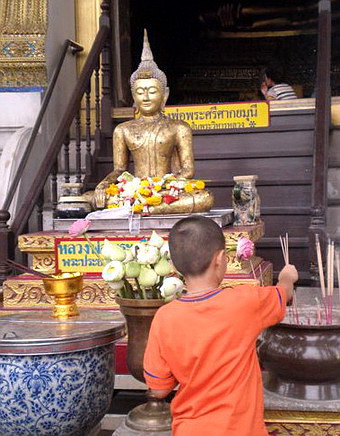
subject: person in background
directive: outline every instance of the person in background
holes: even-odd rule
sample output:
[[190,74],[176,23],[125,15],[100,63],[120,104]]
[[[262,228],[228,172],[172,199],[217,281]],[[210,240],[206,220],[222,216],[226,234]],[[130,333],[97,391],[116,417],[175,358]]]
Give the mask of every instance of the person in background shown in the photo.
[[291,86],[283,82],[282,78],[282,74],[279,69],[269,68],[265,68],[261,75],[261,91],[263,95],[267,101],[276,100],[288,100],[297,99],[297,95]]
[[221,228],[211,219],[200,216],[193,216],[181,220],[174,225],[169,234],[169,245],[171,258],[177,270],[184,275],[187,292],[179,298],[161,307],[156,313],[152,323],[144,358],[144,378],[153,395],[164,399],[179,383],[179,389],[171,404],[172,416],[172,436],[268,436],[264,421],[263,391],[261,373],[256,351],[256,341],[260,332],[269,326],[280,322],[284,317],[287,303],[292,297],[294,283],[299,277],[294,265],[286,265],[280,273],[276,286],[261,286],[243,285],[227,288],[220,287],[226,268],[225,238]]

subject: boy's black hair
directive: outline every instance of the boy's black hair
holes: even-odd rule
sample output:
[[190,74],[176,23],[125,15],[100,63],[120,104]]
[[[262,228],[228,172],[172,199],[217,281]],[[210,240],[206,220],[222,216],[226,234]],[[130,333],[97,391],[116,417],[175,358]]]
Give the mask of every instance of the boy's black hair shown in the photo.
[[178,271],[185,276],[197,276],[203,274],[209,266],[214,255],[217,251],[225,249],[225,239],[221,228],[211,219],[201,216],[192,216],[178,221],[171,230],[169,236],[169,245],[171,258],[173,263]]

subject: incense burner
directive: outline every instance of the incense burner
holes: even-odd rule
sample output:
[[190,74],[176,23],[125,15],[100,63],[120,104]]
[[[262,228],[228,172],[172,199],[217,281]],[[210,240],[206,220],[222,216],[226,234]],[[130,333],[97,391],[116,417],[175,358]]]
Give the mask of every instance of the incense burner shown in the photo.
[[308,325],[315,316],[315,307],[311,306],[302,308],[299,312],[299,324],[294,323],[293,317],[287,316],[283,322],[267,329],[264,333],[258,350],[261,363],[268,372],[268,377],[264,383],[265,389],[276,394],[286,397],[311,401],[339,400],[340,396],[340,309],[333,310],[333,325]]

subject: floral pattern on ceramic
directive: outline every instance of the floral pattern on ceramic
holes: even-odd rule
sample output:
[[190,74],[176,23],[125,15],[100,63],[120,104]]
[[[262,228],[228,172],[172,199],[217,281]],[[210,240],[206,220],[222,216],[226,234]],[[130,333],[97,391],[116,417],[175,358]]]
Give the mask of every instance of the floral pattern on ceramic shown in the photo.
[[113,344],[103,346],[84,351],[79,351],[66,354],[38,356],[0,356],[0,435],[13,436],[84,436],[102,419],[110,404],[114,386],[114,365],[115,357]]

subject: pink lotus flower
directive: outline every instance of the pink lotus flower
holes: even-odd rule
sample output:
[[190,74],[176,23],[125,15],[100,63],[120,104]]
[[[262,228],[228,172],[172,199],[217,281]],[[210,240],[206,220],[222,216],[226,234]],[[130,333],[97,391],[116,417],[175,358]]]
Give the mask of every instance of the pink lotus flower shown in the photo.
[[240,237],[237,244],[237,249],[236,253],[238,258],[242,260],[247,260],[249,259],[253,256],[254,252],[254,244],[252,241],[245,237]]
[[76,221],[69,227],[69,228],[68,232],[71,237],[77,237],[82,235],[87,232],[91,224],[91,221],[86,219],[80,219]]

